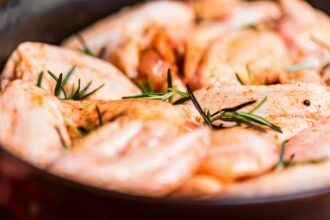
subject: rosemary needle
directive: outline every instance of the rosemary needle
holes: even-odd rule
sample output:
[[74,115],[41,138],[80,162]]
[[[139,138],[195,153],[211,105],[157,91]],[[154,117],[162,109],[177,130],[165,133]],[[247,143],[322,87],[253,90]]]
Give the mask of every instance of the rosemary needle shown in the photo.
[[38,77],[37,86],[37,87],[41,88],[42,86],[42,82],[44,73],[45,72],[41,71]]
[[79,50],[83,53],[90,56],[94,56],[94,53],[92,51],[88,46],[83,36],[79,33],[78,32],[77,37],[82,46],[83,47]]
[[98,105],[96,105],[96,109],[98,117],[99,125],[102,126],[104,125],[104,123],[101,111],[100,110]]
[[251,128],[263,132],[267,132],[262,126],[268,127],[278,132],[282,132],[280,127],[271,123],[266,119],[257,115],[251,114],[260,107],[266,101],[266,97],[259,103],[249,112],[245,112],[237,111],[247,106],[254,104],[256,100],[249,101],[241,104],[234,107],[222,109],[212,114],[211,114],[209,110],[205,108],[203,109],[198,102],[191,89],[189,85],[187,85],[187,90],[191,100],[193,104],[200,114],[204,120],[204,123],[209,126],[216,129],[220,129],[224,128],[223,124],[217,125],[213,123],[217,121],[232,122],[236,123],[236,126],[240,126],[243,124]]
[[283,170],[284,166],[285,168],[284,158],[286,150],[286,147],[287,141],[284,141],[281,145],[281,149],[279,159],[277,164],[277,168],[276,169],[280,171]]
[[92,81],[89,81],[85,87],[81,87],[81,79],[78,79],[77,88],[74,82],[73,85],[72,83],[70,95],[66,94],[64,87],[68,82],[70,78],[73,74],[76,68],[75,64],[69,71],[63,79],[63,74],[61,73],[58,78],[52,71],[48,70],[48,74],[56,81],[56,84],[54,92],[55,96],[59,97],[61,92],[61,90],[64,95],[64,99],[62,100],[82,100],[88,97],[96,92],[102,88],[105,84],[100,85],[100,86],[88,93],[87,92],[91,85],[92,85]]
[[[172,77],[171,71],[172,70],[168,69],[167,76],[167,88],[168,86],[167,92],[158,92],[148,91],[145,89],[141,89],[143,94],[139,95],[122,97],[122,99],[127,99],[140,98],[153,100],[157,100],[168,101],[173,104],[179,104],[189,100],[189,96],[187,93],[173,88]],[[178,100],[173,103],[172,102],[173,96],[176,94],[182,96],[182,98]],[[143,88],[142,85],[141,88]]]
[[244,85],[244,83],[239,74],[237,73],[235,73],[237,81],[242,85]]

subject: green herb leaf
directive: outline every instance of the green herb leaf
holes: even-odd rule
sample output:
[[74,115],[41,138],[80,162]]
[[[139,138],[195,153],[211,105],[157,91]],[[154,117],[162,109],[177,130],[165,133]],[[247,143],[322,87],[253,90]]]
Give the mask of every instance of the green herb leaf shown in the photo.
[[277,168],[276,169],[280,171],[283,170],[284,166],[285,168],[284,158],[286,150],[286,147],[287,141],[284,141],[281,146],[281,149],[279,159],[277,164]]
[[[256,100],[252,100],[241,104],[234,107],[229,108],[225,108],[217,112],[218,113],[222,111],[232,112],[237,111],[243,108],[251,105],[257,102]],[[215,112],[213,115],[216,114]]]
[[37,87],[41,88],[42,86],[43,75],[44,73],[45,72],[41,71],[38,77],[37,86]]
[[195,96],[194,95],[192,90],[189,85],[186,85],[187,91],[189,95],[191,100],[195,107],[198,111],[204,120],[204,123],[212,127],[213,127],[212,121],[210,119],[207,114],[206,115],[204,111],[198,102]]
[[251,24],[247,24],[243,26],[242,25],[242,29],[250,29],[257,30],[257,25],[254,23],[249,23]]
[[68,97],[64,89],[65,83],[66,85],[68,81],[74,72],[76,66],[73,66],[69,71],[63,81],[63,74],[61,73],[58,78],[53,72],[52,72],[48,70],[49,75],[56,81],[56,84],[54,92],[55,96],[59,97],[61,91],[62,91],[64,95],[64,99],[62,100],[82,100],[88,97],[96,92],[102,88],[105,84],[100,85],[100,86],[88,93],[87,92],[90,87],[93,81],[89,81],[87,85],[83,88],[81,90],[81,81],[79,78],[78,81],[77,89],[75,83],[72,84],[71,89],[70,95]]
[[87,46],[87,44],[85,40],[81,34],[77,34],[77,37],[80,42],[82,46],[81,50],[80,48],[79,50],[83,53],[90,56],[94,56],[94,54],[91,49]]
[[[168,91],[169,93],[170,91],[173,87],[172,82],[172,76],[171,71],[172,70],[168,69],[167,76]],[[169,102],[173,102],[172,101],[173,96],[172,95],[169,99]]]
[[64,87],[68,81],[73,73],[74,73],[76,66],[75,64],[69,71],[64,79],[62,84],[63,84]]
[[[56,81],[56,85],[61,85],[60,86],[60,88],[63,93],[66,99],[67,96],[64,88],[61,82],[60,84],[57,82],[59,82],[59,78],[57,78],[57,77],[54,73],[49,70],[47,71],[50,76]],[[55,95],[55,92],[54,93]]]
[[236,78],[241,85],[244,85],[244,83],[239,74],[237,72],[236,74],[235,72]]
[[254,85],[253,75],[249,65],[247,63],[246,68],[248,76],[248,78],[250,85]]
[[[140,89],[142,90],[142,94],[141,95],[137,95],[131,96],[122,97],[122,99],[131,99],[140,98],[152,100],[157,100],[168,101],[171,103],[172,103],[172,99],[175,94],[177,94],[183,97],[183,98],[176,101],[172,104],[179,104],[184,102],[185,101],[189,100],[189,95],[186,93],[185,92],[174,89],[172,83],[172,77],[171,72],[172,71],[168,70],[167,75],[168,91],[166,92],[155,92],[149,91],[147,93],[145,89]],[[151,84],[150,87],[152,87]]]
[[104,123],[102,115],[98,105],[96,105],[96,109],[98,117],[99,125],[102,126],[104,125]]
[[173,87],[172,82],[172,76],[171,71],[172,70],[168,69],[167,76],[168,90],[169,93],[170,89],[174,88]]
[[290,66],[285,69],[286,72],[289,73],[295,72],[303,70],[314,69],[315,67],[314,62],[313,64],[312,60],[306,60],[306,61]]
[[180,99],[179,99],[172,103],[174,105],[182,104],[183,103],[191,99],[189,98],[191,97],[185,97]]
[[266,119],[257,115],[252,114],[244,112],[235,112],[238,114],[249,120],[257,123],[268,127],[271,128],[276,131],[280,133],[282,133],[282,131],[280,127],[275,125],[271,123]]
[[267,100],[268,97],[266,95],[253,109],[248,112],[249,113],[251,114],[261,107]]
[[59,96],[61,91],[62,81],[63,74],[61,73],[59,76],[58,80],[55,87],[54,92],[55,96],[57,97]]
[[[266,119],[248,112],[239,112],[238,110],[250,105],[254,104],[257,100],[254,100],[241,104],[237,106],[220,110],[212,114],[210,112],[208,109],[203,109],[198,102],[191,89],[187,84],[187,90],[191,100],[195,107],[198,111],[204,120],[204,124],[216,129],[220,129],[224,127],[222,123],[219,125],[215,125],[214,122],[219,121],[232,122],[236,123],[236,126],[240,126],[243,124],[251,128],[263,132],[267,132],[262,126],[268,127],[278,132],[282,132],[280,127],[273,124]],[[259,108],[266,100],[266,96],[255,108],[250,111],[252,112]]]

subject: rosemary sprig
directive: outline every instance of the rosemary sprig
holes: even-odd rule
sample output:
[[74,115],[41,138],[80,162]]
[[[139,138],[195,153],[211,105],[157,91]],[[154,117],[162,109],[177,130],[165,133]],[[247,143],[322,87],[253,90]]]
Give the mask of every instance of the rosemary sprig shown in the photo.
[[249,64],[246,65],[247,74],[250,85],[254,85],[253,75]]
[[[98,105],[95,105],[95,109],[97,114],[98,120],[98,125],[91,120],[91,118],[87,117],[86,120],[86,125],[85,127],[79,126],[81,127],[74,127],[72,128],[75,133],[78,134],[79,138],[81,138],[87,135],[99,127],[103,126],[104,124],[104,120],[100,109]],[[119,117],[122,115],[117,115],[114,117]],[[114,119],[110,119],[109,122],[112,120]]]
[[[174,89],[173,88],[172,78],[171,71],[172,70],[168,69],[167,76],[167,82],[168,88],[168,92],[172,92],[170,90]],[[169,102],[173,102],[172,101],[173,96],[169,98]]]
[[[188,100],[190,96],[187,93],[173,88],[172,77],[172,75],[170,69],[169,69],[167,73],[167,80],[168,88],[167,92],[158,92],[148,91],[142,90],[142,94],[140,95],[130,96],[122,97],[122,99],[126,99],[141,98],[152,100],[157,100],[168,101],[173,104],[179,104],[184,102]],[[180,99],[172,103],[172,99],[175,94],[182,96],[183,98]]]
[[211,119],[211,115],[208,109],[205,109],[203,110],[193,93],[193,92],[189,85],[186,85],[188,94],[189,95],[191,100],[198,111],[203,118],[204,119],[204,123],[210,126],[211,127],[215,128],[213,124],[212,123]]
[[310,59],[303,62],[295,64],[286,68],[285,70],[287,73],[291,73],[299,71],[304,70],[314,69],[315,68],[315,64],[314,64]]
[[[147,92],[140,95],[131,96],[121,97],[124,99],[142,98],[153,100],[157,100],[168,101],[166,100],[170,101],[172,97],[176,94],[183,96],[183,98],[188,98],[189,98],[188,94],[187,94],[183,92],[172,88],[173,89],[169,89],[169,91],[164,93],[151,92]],[[177,103],[179,102],[174,102]],[[188,99],[184,99],[186,100]]]
[[285,166],[284,155],[285,157],[286,147],[287,141],[283,141],[285,142],[282,142],[281,146],[281,150],[280,153],[279,158],[276,169],[279,171],[283,170]]
[[256,99],[239,105],[231,108],[226,108],[211,114],[207,108],[203,110],[193,93],[188,84],[187,86],[187,90],[191,100],[198,111],[204,120],[205,124],[215,129],[219,129],[224,128],[223,124],[217,125],[213,123],[217,121],[228,122],[233,122],[237,124],[234,126],[240,126],[243,124],[251,128],[263,132],[267,132],[262,126],[268,127],[278,132],[282,132],[280,127],[273,124],[266,119],[257,115],[251,114],[260,107],[266,101],[266,97],[259,102],[250,112],[245,112],[237,111],[245,107],[256,103]]
[[[56,88],[59,84],[60,88],[60,89],[63,93],[66,100],[67,96],[64,88],[62,84],[62,81],[63,80],[59,80],[59,78],[51,71],[49,70],[47,71],[50,76],[56,81],[56,84],[54,92],[55,96],[56,94]],[[63,76],[62,72],[60,75],[62,74]],[[60,81],[61,83],[59,83]]]
[[91,86],[92,82],[93,81],[89,81],[87,85],[83,88],[81,90],[81,81],[82,80],[78,79],[78,85],[76,91],[73,83],[73,85],[71,90],[71,94],[65,99],[68,100],[82,100],[88,97],[96,92],[102,88],[105,84],[103,84],[91,91],[92,92],[86,93],[90,86]]
[[43,77],[44,73],[45,72],[41,71],[38,77],[37,86],[37,87],[41,88],[42,86]]
[[257,25],[254,23],[248,23],[250,24],[245,24],[247,25],[242,26],[242,29],[250,29],[257,30]]
[[311,35],[310,38],[312,41],[318,45],[326,50],[330,50],[330,45],[329,45],[325,42],[319,39],[313,35]]
[[81,52],[85,54],[90,56],[94,56],[94,54],[90,48],[88,46],[85,40],[81,34],[79,32],[77,35],[77,39],[78,39],[82,46],[83,47],[79,49]]
[[87,125],[84,127],[79,127],[75,128],[75,130],[79,135],[79,137],[83,137],[87,135],[91,132],[96,129],[96,127],[92,120],[88,117],[87,116],[86,121]]
[[76,65],[74,65],[69,71],[63,81],[63,86],[65,86],[74,72],[76,68]]
[[327,159],[326,157],[315,159],[303,161],[294,161],[295,156],[293,153],[288,160],[285,160],[286,146],[288,142],[289,141],[284,141],[283,143],[282,141],[280,153],[278,161],[276,168],[277,171],[281,171],[285,168],[289,167],[290,166],[302,165],[320,163],[326,161]]
[[253,109],[248,112],[249,113],[251,114],[261,107],[267,100],[268,97],[266,95]]
[[137,82],[137,85],[139,88],[143,93],[152,92],[154,91],[153,85],[151,81],[150,77],[148,77],[147,82],[146,86],[145,84],[144,86],[141,82]]
[[103,117],[98,105],[96,105],[95,109],[96,107],[96,111],[98,116],[99,125],[102,126],[104,125]]
[[237,73],[235,73],[237,81],[242,85],[244,85],[244,83],[239,74]]
[[54,91],[55,96],[58,97],[60,94],[62,86],[62,80],[63,76],[62,72],[59,76],[58,81],[57,79],[56,85]]
[[[249,64],[246,65],[247,77],[250,85],[254,85],[253,75],[251,70]],[[245,84],[240,75],[238,75],[240,74],[236,72],[235,75],[237,80],[241,85],[245,85]]]
[[90,87],[92,85],[92,81],[89,81],[86,86],[82,88],[81,85],[81,81],[82,80],[78,79],[78,84],[76,89],[75,83],[72,84],[71,89],[70,95],[68,96],[65,91],[64,87],[68,82],[73,73],[74,73],[76,66],[73,66],[66,75],[63,80],[63,74],[61,73],[58,78],[52,71],[48,70],[48,74],[56,81],[56,85],[54,91],[55,96],[59,97],[61,93],[61,91],[64,95],[64,99],[62,100],[82,100],[88,97],[96,92],[102,88],[105,84],[100,85],[100,86],[88,93],[87,92],[87,91]]

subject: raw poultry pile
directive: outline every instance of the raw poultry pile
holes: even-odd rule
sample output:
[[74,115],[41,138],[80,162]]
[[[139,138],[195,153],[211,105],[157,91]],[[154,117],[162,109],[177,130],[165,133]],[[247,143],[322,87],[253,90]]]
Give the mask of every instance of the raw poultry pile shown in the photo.
[[259,1],[224,0],[197,0],[192,1],[153,1],[126,8],[67,39],[61,47],[35,42],[27,42],[20,44],[10,57],[0,77],[0,145],[17,156],[43,169],[69,179],[107,189],[136,195],[198,198],[205,197],[253,197],[284,194],[330,186],[330,135],[330,75],[330,17],[301,0]]

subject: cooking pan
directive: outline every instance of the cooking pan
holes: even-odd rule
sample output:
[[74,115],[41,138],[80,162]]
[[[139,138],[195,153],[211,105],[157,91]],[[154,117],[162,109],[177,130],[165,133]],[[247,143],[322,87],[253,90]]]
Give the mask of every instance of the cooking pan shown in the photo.
[[[0,219],[111,219],[225,219],[309,220],[313,219],[320,220],[330,220],[330,187],[304,192],[287,195],[257,198],[211,199],[200,199],[196,200],[165,198],[151,198],[134,196],[92,187],[59,177],[38,168],[18,158],[0,146],[0,207]],[[30,40],[57,44],[66,37],[76,32],[87,25],[113,12],[126,5],[136,4],[137,0],[22,0],[0,0],[0,68],[19,42]],[[330,6],[327,0],[311,2],[316,6],[330,13]],[[1,210],[6,210],[6,214],[1,214]]]

